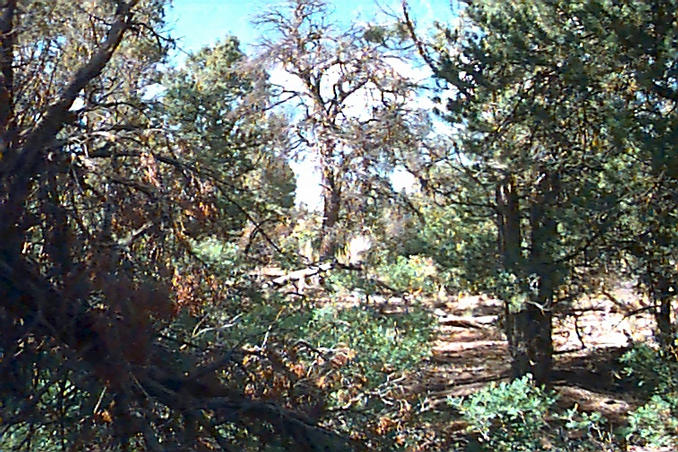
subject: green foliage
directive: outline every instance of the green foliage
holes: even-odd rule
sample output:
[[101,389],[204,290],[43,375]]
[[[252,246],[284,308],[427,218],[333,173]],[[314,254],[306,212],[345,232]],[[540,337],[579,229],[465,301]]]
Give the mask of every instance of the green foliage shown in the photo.
[[[242,365],[253,378],[246,380],[252,394],[270,400],[278,400],[322,417],[324,425],[355,437],[372,441],[380,447],[396,440],[396,428],[406,415],[410,423],[416,401],[404,392],[399,382],[419,369],[423,360],[430,355],[430,347],[433,330],[433,317],[416,305],[404,312],[384,314],[365,306],[340,306],[328,301],[303,303],[264,289],[257,294],[230,301],[218,310],[210,310],[209,319],[198,326],[185,325],[182,330],[202,330],[192,340],[229,349],[250,351]],[[205,328],[206,324],[218,327]]]
[[217,272],[222,274],[238,265],[239,249],[236,243],[222,241],[213,236],[199,241],[196,240],[192,241],[193,253],[204,262],[208,264]]
[[620,450],[615,443],[615,439],[607,424],[607,420],[598,412],[587,413],[579,411],[578,406],[576,406],[558,415],[559,425],[558,437],[553,439],[553,444],[557,445],[556,450],[583,452],[599,452],[603,450],[610,452]]
[[423,358],[429,355],[429,342],[432,332],[432,319],[428,313],[416,307],[412,308],[407,312],[393,315],[385,315],[359,307],[339,308],[329,305],[313,309],[308,321],[300,330],[300,336],[318,347],[331,349],[342,346],[352,351],[357,368],[364,372],[370,386],[380,384],[386,374],[393,372],[401,372],[414,369]]
[[496,271],[491,262],[497,262],[496,235],[493,222],[490,217],[479,217],[468,211],[451,207],[438,207],[427,202],[422,209],[423,225],[413,228],[420,243],[418,253],[432,258],[440,270],[440,277],[446,285],[470,291],[490,291],[496,286]]
[[643,394],[647,397],[655,395],[665,396],[670,395],[674,396],[678,394],[678,364],[673,356],[669,355],[667,351],[662,350],[658,350],[645,344],[635,344],[633,348],[627,352],[620,358],[620,362],[624,365],[624,373],[627,379]]
[[234,328],[231,338],[241,342],[254,338],[261,338],[263,333],[268,329],[273,337],[283,335],[292,340],[301,340],[310,344],[314,349],[327,351],[331,354],[339,350],[348,356],[353,369],[364,373],[369,385],[374,386],[379,385],[387,374],[394,372],[402,372],[414,369],[421,360],[430,354],[429,343],[433,326],[433,319],[427,312],[415,306],[403,313],[386,315],[359,306],[345,307],[337,307],[329,304],[311,309],[289,306],[283,298],[266,297],[261,303],[251,307]]
[[548,426],[546,416],[555,402],[556,397],[545,389],[534,386],[531,376],[527,375],[510,383],[493,384],[465,398],[449,399],[449,403],[460,411],[464,420],[468,422],[470,431],[479,435],[480,441],[492,450],[509,452],[514,451],[530,451],[543,450],[542,441],[547,435],[544,429]]
[[489,451],[527,451],[550,450],[581,452],[615,451],[619,449],[604,417],[599,413],[582,412],[576,405],[562,413],[555,404],[557,397],[554,393],[543,388],[535,386],[529,374],[510,383],[492,384],[468,397],[448,399],[449,404],[458,409],[464,421],[468,422],[468,431],[477,437],[478,450]]
[[420,255],[413,255],[411,256],[396,256],[395,262],[382,265],[376,271],[390,287],[402,292],[413,292],[417,291],[429,294],[434,293],[437,288],[439,279],[437,269],[435,265],[431,259]]
[[[415,417],[416,397],[427,404],[428,394],[406,394],[401,384],[429,357],[434,320],[418,305],[393,314],[343,303],[345,291],[377,296],[382,288],[433,295],[441,285],[496,294],[513,310],[561,302],[590,287],[596,275],[625,271],[647,288],[653,301],[668,301],[663,339],[671,336],[670,303],[676,291],[678,159],[675,150],[678,126],[677,0],[621,2],[612,0],[466,0],[463,30],[439,35],[436,75],[453,92],[446,113],[454,136],[434,138],[430,118],[413,110],[412,98],[418,88],[392,65],[408,29],[405,25],[330,27],[323,0],[291,0],[288,10],[273,9],[262,18],[279,41],[266,41],[261,59],[298,77],[296,86],[272,86],[261,66],[246,57],[233,37],[189,56],[182,68],[162,66],[169,41],[162,37],[164,0],[78,2],[22,0],[0,6],[0,237],[0,450],[116,450],[205,449],[284,450],[316,448],[320,426],[364,440],[369,449],[387,445],[411,448],[428,439],[429,420],[441,412],[428,409],[426,421],[404,434],[397,418]],[[556,410],[555,396],[526,377],[449,402],[459,410],[483,448],[499,451],[612,449],[605,419],[599,414]],[[639,345],[622,357],[625,375],[647,402],[631,413],[621,435],[628,443],[674,446],[678,427],[678,367],[673,346],[667,339],[662,350]],[[342,242],[368,230],[382,247],[338,256],[351,269],[324,274],[325,293],[290,294],[249,270],[278,259],[281,267],[298,268],[300,250],[309,262],[331,257]],[[289,155],[297,151],[314,153],[322,176],[326,210],[292,219],[295,184]],[[388,176],[401,166],[416,176],[422,191],[393,197]],[[92,62],[106,67],[78,70],[100,51]],[[271,113],[284,104],[290,117]],[[114,34],[129,27],[117,46]],[[540,343],[529,336],[519,347]],[[312,250],[317,237],[326,250]]]
[[[310,346],[304,359],[309,364],[318,357],[324,360],[338,358],[340,372],[352,381],[357,378],[361,387],[373,388],[382,385],[389,374],[408,372],[416,369],[421,360],[430,355],[430,340],[433,333],[433,318],[424,310],[416,306],[410,307],[405,313],[383,314],[361,306],[340,307],[329,304],[313,307],[292,303],[288,299],[273,292],[262,292],[257,294],[250,294],[247,299],[233,300],[228,312],[222,310],[210,312],[211,322],[218,325],[229,324],[228,334],[222,337],[231,346],[241,345],[250,346],[293,344],[300,342]],[[218,341],[220,330],[214,329],[201,338],[211,343]],[[342,385],[333,389],[343,391],[350,389]],[[318,356],[315,351],[322,351],[324,355]],[[233,314],[239,312],[234,321]]]
[[[575,299],[579,292],[593,291],[604,275],[628,271],[644,284],[654,299],[665,300],[675,292],[675,266],[671,264],[675,253],[675,181],[678,177],[675,148],[678,113],[676,46],[676,0],[621,2],[609,0],[489,0],[481,2],[466,0],[462,18],[467,21],[461,28],[445,30],[446,44],[437,46],[436,76],[455,92],[446,106],[445,118],[456,127],[457,145],[439,159],[442,193],[456,211],[488,212],[495,216],[498,250],[486,265],[516,276],[520,287],[533,286],[528,279],[535,274],[536,295],[523,290],[503,298],[519,308],[527,297],[541,305],[557,298]],[[491,292],[501,295],[507,289],[490,277],[487,281]],[[659,326],[664,334],[671,329],[666,314]],[[550,342],[550,328],[541,328],[542,342]],[[528,360],[514,359],[514,365],[523,366]],[[539,378],[536,367],[528,370]],[[454,223],[450,226],[465,228],[464,224]]]
[[628,426],[622,430],[625,439],[632,444],[652,445],[657,447],[674,446],[678,445],[678,418],[675,414],[677,400],[675,397],[670,401],[663,397],[658,395],[653,395],[649,402],[629,414],[628,419]]
[[158,116],[180,145],[184,159],[194,161],[197,170],[214,178],[217,192],[211,195],[217,207],[224,215],[220,216],[222,230],[240,229],[248,219],[284,213],[293,206],[296,185],[293,172],[285,156],[288,148],[286,123],[283,118],[267,112],[271,96],[265,73],[247,67],[247,58],[240,48],[239,41],[232,36],[213,46],[204,48],[188,57],[185,67],[168,71],[165,75],[162,107],[157,108]]
[[642,395],[649,398],[648,402],[629,414],[628,424],[621,432],[627,441],[634,444],[650,444],[656,446],[663,446],[674,445],[678,443],[678,363],[668,350],[653,348],[645,344],[637,344],[621,357],[620,361],[624,366],[625,377],[632,383]]
[[352,292],[368,296],[374,295],[379,293],[379,287],[377,281],[367,274],[350,270],[342,270],[340,269],[331,273],[326,280],[326,286],[331,290],[339,294],[348,294]]

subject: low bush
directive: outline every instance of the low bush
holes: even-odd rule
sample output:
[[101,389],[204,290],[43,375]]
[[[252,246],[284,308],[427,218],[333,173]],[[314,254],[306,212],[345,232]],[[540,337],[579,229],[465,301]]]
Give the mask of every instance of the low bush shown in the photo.
[[672,413],[672,407],[675,407],[676,400],[668,401],[663,397],[655,394],[647,403],[629,414],[628,421],[628,426],[621,430],[625,439],[629,444],[648,445],[657,447],[674,446],[678,446],[678,419]]
[[634,385],[639,393],[648,399],[646,403],[629,414],[627,426],[621,430],[621,434],[628,443],[661,447],[678,445],[678,363],[674,355],[670,350],[656,349],[645,344],[637,344],[619,359],[624,366],[624,376],[630,384]]
[[437,269],[435,264],[431,258],[418,255],[406,256],[397,256],[394,262],[382,265],[378,270],[378,273],[387,285],[401,292],[421,292],[430,294],[435,293],[439,284],[439,278]]
[[628,383],[633,384],[641,394],[649,398],[655,395],[663,396],[678,393],[678,363],[673,355],[669,355],[668,351],[654,348],[644,344],[636,344],[633,348],[624,354],[620,359],[623,369],[624,376]]
[[469,424],[469,432],[476,434],[481,444],[494,451],[530,451],[543,450],[545,434],[544,430],[547,426],[546,416],[557,399],[553,394],[541,388],[534,386],[531,376],[527,375],[510,383],[493,384],[468,397],[450,399],[449,403],[460,411],[461,415]]
[[493,384],[467,397],[449,399],[449,404],[460,412],[462,418],[468,425],[467,431],[473,438],[465,450],[501,452],[530,451],[595,452],[615,452],[623,450],[616,442],[605,418],[598,412],[589,413],[580,411],[578,406],[561,412],[555,404],[557,397],[555,393],[534,385],[531,376],[529,375],[509,383]]

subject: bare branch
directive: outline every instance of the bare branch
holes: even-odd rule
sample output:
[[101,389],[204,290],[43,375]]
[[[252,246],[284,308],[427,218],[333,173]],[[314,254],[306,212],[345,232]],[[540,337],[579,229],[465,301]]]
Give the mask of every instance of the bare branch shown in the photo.
[[70,118],[69,111],[79,93],[90,81],[98,76],[110,60],[118,47],[125,33],[131,25],[132,9],[139,1],[133,0],[129,2],[119,2],[114,23],[110,27],[108,34],[98,51],[94,53],[88,62],[75,72],[71,80],[62,92],[58,100],[49,107],[40,123],[29,133],[24,144],[12,161],[5,164],[0,173],[0,179],[6,193],[12,194],[3,204],[1,217],[0,230],[10,227],[16,220],[20,211],[19,207],[24,201],[30,188],[30,181],[40,167],[42,151],[55,139],[57,134],[66,125]]

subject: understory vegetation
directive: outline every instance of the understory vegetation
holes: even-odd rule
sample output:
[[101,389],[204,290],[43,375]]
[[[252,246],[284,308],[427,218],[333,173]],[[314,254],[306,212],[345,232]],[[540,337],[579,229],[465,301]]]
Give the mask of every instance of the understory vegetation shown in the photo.
[[[234,35],[180,58],[165,16],[169,0],[0,0],[0,451],[349,451],[669,451],[678,449],[678,261],[678,0],[495,0],[451,2],[455,23],[419,24],[415,2],[362,22],[333,21],[331,5],[323,0],[290,0],[264,8],[253,24],[260,33],[259,45],[249,50]],[[304,205],[300,179],[317,177],[320,204]]]

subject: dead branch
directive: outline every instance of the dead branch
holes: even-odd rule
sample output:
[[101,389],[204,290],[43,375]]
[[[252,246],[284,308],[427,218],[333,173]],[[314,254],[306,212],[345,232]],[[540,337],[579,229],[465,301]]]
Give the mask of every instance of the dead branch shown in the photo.
[[475,317],[473,318],[465,316],[458,316],[451,315],[439,318],[439,323],[443,325],[462,328],[470,328],[483,330],[489,328],[496,320],[496,316],[489,316]]
[[330,262],[317,265],[315,265],[302,269],[294,271],[278,277],[272,280],[275,285],[280,286],[293,282],[297,282],[311,276],[318,275],[334,268],[334,263]]
[[44,159],[40,158],[43,152],[53,141],[69,120],[69,111],[78,95],[93,79],[99,76],[112,57],[122,40],[131,23],[132,10],[139,0],[133,0],[128,3],[120,1],[113,23],[110,27],[106,38],[101,45],[98,51],[93,54],[89,61],[77,70],[56,101],[50,105],[41,121],[27,136],[25,143],[19,151],[13,154],[13,161],[6,163],[0,174],[0,182],[4,185],[5,193],[12,194],[4,203],[0,216],[2,229],[10,228],[23,211],[20,207],[24,202],[27,196],[31,185],[31,181]]

